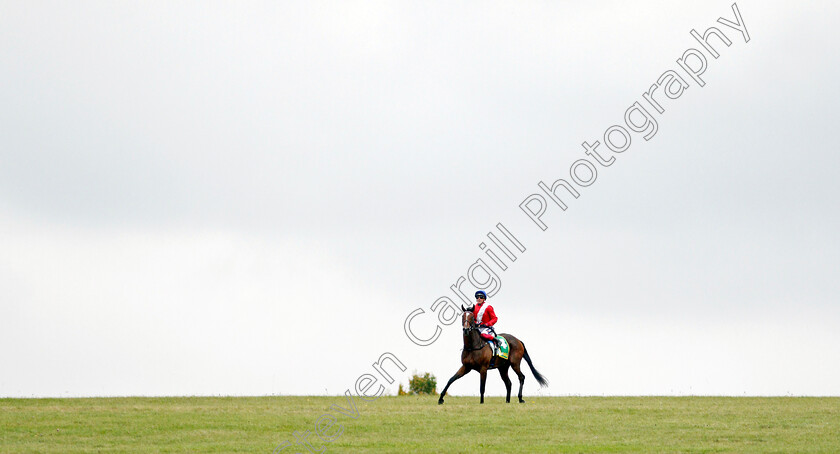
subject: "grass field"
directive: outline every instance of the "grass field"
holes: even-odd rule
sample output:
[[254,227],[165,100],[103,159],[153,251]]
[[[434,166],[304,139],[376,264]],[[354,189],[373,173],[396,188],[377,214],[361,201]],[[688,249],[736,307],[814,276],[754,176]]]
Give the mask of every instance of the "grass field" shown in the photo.
[[[355,419],[329,408],[334,404],[353,410],[346,397],[227,397],[51,399],[0,399],[0,453],[60,453],[239,452],[270,453],[284,441],[295,443],[294,431],[303,434],[308,430],[312,453],[325,447],[327,452],[494,452],[499,453],[522,452],[840,452],[840,398],[608,397],[556,397],[530,398],[526,404],[505,404],[502,398],[491,398],[481,407],[476,397],[447,397],[446,405],[438,406],[435,397],[383,397],[372,403],[354,399],[358,413]],[[332,443],[323,443],[315,433],[317,418],[328,411],[335,416],[336,426],[322,432],[326,436],[341,433]],[[310,452],[302,445],[283,448],[282,453]]]

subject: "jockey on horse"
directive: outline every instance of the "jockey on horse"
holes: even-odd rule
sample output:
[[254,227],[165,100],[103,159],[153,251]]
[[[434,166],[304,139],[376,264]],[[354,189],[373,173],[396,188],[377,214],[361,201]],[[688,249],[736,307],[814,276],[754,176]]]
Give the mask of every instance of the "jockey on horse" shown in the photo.
[[[506,358],[496,356],[495,352],[487,352],[482,342],[493,342],[495,335],[492,326],[496,323],[497,318],[493,309],[486,301],[486,294],[482,290],[475,293],[477,304],[469,308],[461,306],[462,312],[463,349],[461,353],[461,368],[450,378],[439,397],[438,403],[443,404],[447,391],[452,383],[471,371],[476,370],[480,375],[480,402],[484,404],[484,399],[487,370],[497,368],[506,387],[506,402],[509,404],[512,384],[508,375],[508,371],[511,367],[519,379],[519,387],[518,398],[520,403],[526,402],[522,398],[525,376],[520,367],[523,358],[541,387],[549,383],[534,367],[524,343],[511,334],[502,333],[500,336],[510,348]],[[497,359],[499,365],[493,365]],[[495,349],[491,343],[491,351]]]
[[493,350],[494,356],[497,349],[495,340],[496,334],[493,327],[498,319],[492,306],[485,301],[487,297],[484,291],[479,290],[475,294],[476,304],[468,309],[473,312],[481,337],[489,342]]

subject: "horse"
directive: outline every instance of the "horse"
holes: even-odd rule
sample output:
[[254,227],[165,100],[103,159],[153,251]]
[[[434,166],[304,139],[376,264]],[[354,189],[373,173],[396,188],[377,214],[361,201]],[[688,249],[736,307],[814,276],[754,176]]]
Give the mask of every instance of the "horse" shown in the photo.
[[[461,356],[462,366],[449,380],[440,395],[438,404],[443,404],[446,393],[451,384],[472,370],[480,372],[480,404],[484,403],[485,384],[488,370],[493,356],[492,349],[480,335],[472,312],[468,311],[462,306],[463,313],[462,320],[464,347]],[[523,343],[511,334],[501,334],[507,341],[510,347],[508,360],[497,357],[495,366],[499,371],[500,375],[506,386],[506,403],[510,403],[510,397],[512,384],[508,374],[508,368],[512,367],[519,379],[520,386],[518,395],[519,403],[524,403],[522,394],[525,376],[520,369],[521,359],[525,359],[531,371],[541,387],[548,385],[548,380],[536,370]]]

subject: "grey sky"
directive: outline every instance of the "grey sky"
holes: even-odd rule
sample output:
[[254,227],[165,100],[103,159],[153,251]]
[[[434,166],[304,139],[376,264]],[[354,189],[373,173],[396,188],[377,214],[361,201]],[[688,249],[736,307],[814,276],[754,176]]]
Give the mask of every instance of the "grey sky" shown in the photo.
[[[787,3],[738,1],[751,40],[714,21],[733,17],[731,2],[565,4],[330,2],[80,4],[9,2],[0,3],[0,274],[0,342],[7,366],[0,373],[0,396],[65,395],[342,393],[384,351],[394,352],[411,370],[430,371],[443,380],[457,370],[461,331],[451,325],[432,347],[416,347],[403,334],[403,320],[416,307],[428,308],[482,253],[478,246],[497,222],[504,222],[528,248],[500,277],[503,289],[491,301],[500,317],[499,329],[524,339],[539,369],[552,379],[551,394],[840,394],[838,356],[840,229],[840,158],[832,145],[836,120],[840,7],[830,2]],[[688,31],[718,26],[734,43],[708,62],[704,88],[692,83],[680,98],[666,103],[650,142],[633,133],[632,145],[563,211],[549,205],[543,233],[517,207],[542,182],[568,177],[569,165],[584,156],[581,142],[599,140],[608,126],[622,123],[625,111],[690,47],[700,48]],[[339,356],[329,367],[308,358],[305,349]],[[478,381],[467,378],[451,389],[456,394],[476,393]],[[502,391],[501,380],[492,379],[490,393]]]

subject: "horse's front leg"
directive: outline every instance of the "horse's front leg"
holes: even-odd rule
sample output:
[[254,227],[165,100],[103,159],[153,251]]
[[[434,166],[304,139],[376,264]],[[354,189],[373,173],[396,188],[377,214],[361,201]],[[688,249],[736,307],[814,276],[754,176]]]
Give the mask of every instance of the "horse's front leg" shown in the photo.
[[450,385],[455,381],[465,375],[469,370],[465,365],[462,365],[460,369],[451,377],[441,393],[439,399],[438,404],[443,404],[444,400],[443,398]]
[[487,368],[488,367],[484,366],[480,368],[480,396],[481,394],[480,403],[483,404],[484,402],[484,397],[486,381],[487,373]]
[[499,368],[500,375],[503,380],[506,387],[506,403],[510,403],[510,397],[511,393],[512,385],[508,372],[508,365]]

